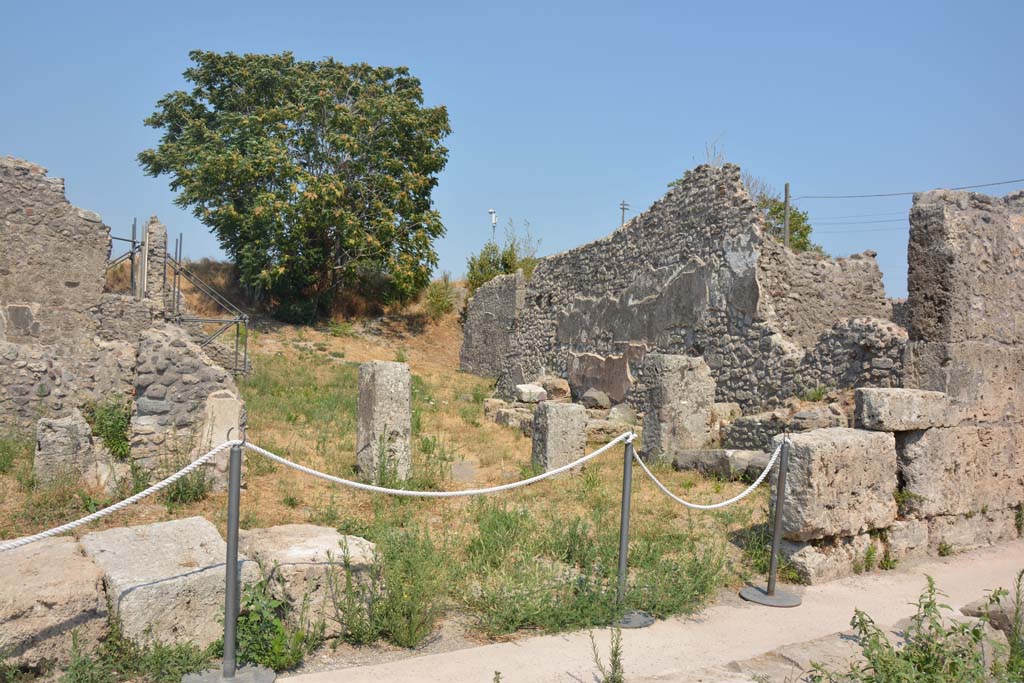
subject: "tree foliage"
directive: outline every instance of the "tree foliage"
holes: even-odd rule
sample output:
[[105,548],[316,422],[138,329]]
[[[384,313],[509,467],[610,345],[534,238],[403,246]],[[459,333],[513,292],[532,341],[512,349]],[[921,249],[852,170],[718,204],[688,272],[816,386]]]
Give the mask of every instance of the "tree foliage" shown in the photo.
[[432,208],[431,195],[449,152],[440,142],[451,132],[445,107],[424,107],[421,83],[404,67],[375,67],[365,64],[344,65],[329,58],[319,61],[298,61],[288,52],[272,55],[192,51],[193,65],[183,73],[193,90],[172,92],[163,97],[145,124],[163,131],[158,147],[141,152],[138,158],[148,175],[169,175],[178,205],[187,208],[210,229],[239,268],[241,279],[292,318],[311,317],[325,309],[342,287],[352,287],[386,301],[408,299],[424,287],[437,260],[433,242],[445,232],[439,213]]
[[474,293],[478,288],[498,275],[512,274],[521,269],[526,277],[530,277],[537,261],[536,252],[540,240],[534,240],[531,234],[529,222],[524,221],[524,228],[521,235],[511,218],[505,231],[505,239],[502,245],[498,244],[493,234],[477,254],[471,255],[467,260],[467,284],[470,294]]

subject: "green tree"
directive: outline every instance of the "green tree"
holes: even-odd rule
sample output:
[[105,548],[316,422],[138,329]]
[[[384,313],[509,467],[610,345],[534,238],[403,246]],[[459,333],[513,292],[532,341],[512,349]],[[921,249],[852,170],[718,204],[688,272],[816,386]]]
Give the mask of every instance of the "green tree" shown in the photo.
[[[784,242],[784,225],[785,203],[780,197],[767,194],[762,194],[753,198],[757,207],[764,216],[766,234],[780,242]],[[793,205],[791,200],[789,225],[790,237],[790,248],[795,252],[802,252],[810,250],[822,251],[821,247],[811,242],[810,236],[812,231],[807,212],[799,209]]]
[[470,294],[474,293],[478,288],[498,275],[513,274],[518,270],[522,269],[526,278],[530,277],[537,262],[536,253],[540,240],[534,240],[531,234],[529,221],[524,221],[524,228],[521,235],[511,218],[505,232],[505,239],[502,245],[498,244],[493,234],[477,254],[471,255],[467,260],[467,284]]
[[281,317],[308,320],[327,309],[341,288],[352,287],[385,301],[409,299],[426,285],[437,260],[433,242],[445,232],[439,213],[432,208],[431,195],[449,152],[440,142],[451,132],[445,107],[424,107],[421,83],[404,67],[375,67],[365,64],[344,65],[329,58],[319,61],[297,61],[290,52],[274,55],[191,51],[192,66],[183,73],[193,90],[172,92],[161,98],[145,125],[164,131],[158,146],[138,154],[144,170],[152,176],[169,175],[178,205],[187,208],[216,235],[222,247],[239,267],[241,280],[273,305]]

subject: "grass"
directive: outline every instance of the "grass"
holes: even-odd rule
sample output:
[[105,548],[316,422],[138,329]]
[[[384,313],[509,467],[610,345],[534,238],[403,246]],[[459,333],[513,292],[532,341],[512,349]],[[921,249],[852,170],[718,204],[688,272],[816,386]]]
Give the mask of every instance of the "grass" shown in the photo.
[[120,397],[112,397],[100,402],[94,403],[87,406],[84,412],[84,416],[89,424],[94,435],[100,439],[116,460],[124,462],[129,458],[131,449],[129,431],[132,407],[131,402]]
[[9,474],[13,472],[16,464],[20,462],[28,462],[30,468],[35,446],[34,440],[29,434],[19,432],[15,430],[0,432],[0,474]]

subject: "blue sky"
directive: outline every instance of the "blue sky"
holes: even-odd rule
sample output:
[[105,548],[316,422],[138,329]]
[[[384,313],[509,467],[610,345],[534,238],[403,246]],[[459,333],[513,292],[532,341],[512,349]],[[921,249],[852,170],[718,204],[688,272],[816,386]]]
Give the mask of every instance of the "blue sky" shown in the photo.
[[[202,225],[173,205],[166,179],[143,176],[134,156],[155,143],[158,133],[141,125],[161,95],[186,86],[181,76],[190,49],[244,52],[294,51],[299,57],[408,66],[422,81],[428,103],[447,105],[454,133],[447,140],[451,157],[434,196],[449,233],[438,245],[440,268],[459,275],[490,232],[487,210],[531,224],[544,253],[553,253],[605,235],[617,225],[621,199],[640,211],[663,194],[668,182],[705,159],[705,145],[717,140],[728,159],[780,189],[789,180],[794,196],[912,191],[1024,177],[1024,75],[1024,2],[719,3],[531,2],[502,3],[344,2],[8,3],[0,14],[0,153],[27,158],[66,178],[69,199],[101,214],[117,235],[127,234],[133,216],[158,215],[185,238],[186,256],[217,255],[217,244]],[[875,249],[891,296],[906,295],[906,216],[910,197],[797,201],[817,226],[817,239],[834,256]],[[1024,186],[1019,184],[990,189],[996,195]]]

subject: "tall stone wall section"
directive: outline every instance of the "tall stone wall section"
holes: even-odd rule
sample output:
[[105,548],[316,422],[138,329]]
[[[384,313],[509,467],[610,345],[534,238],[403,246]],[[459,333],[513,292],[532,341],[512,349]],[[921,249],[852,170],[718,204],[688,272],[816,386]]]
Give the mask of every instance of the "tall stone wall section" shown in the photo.
[[509,351],[510,338],[518,316],[524,305],[525,280],[521,271],[513,275],[499,275],[477,291],[473,299],[473,305],[467,307],[464,339],[460,352],[460,365],[464,371],[484,377],[497,378],[501,371],[503,358]]
[[[892,315],[872,253],[834,261],[818,254],[792,255],[762,235],[762,218],[744,189],[738,166],[701,166],[686,173],[681,182],[649,209],[607,237],[540,261],[528,282],[501,280],[482,286],[468,304],[463,369],[497,375],[499,394],[510,395],[516,385],[548,374],[566,377],[577,397],[590,388],[599,388],[616,401],[629,401],[642,411],[647,388],[643,376],[643,360],[648,352],[703,356],[715,376],[717,400],[738,402],[746,409],[774,406],[814,384],[821,362],[808,354],[843,319],[854,315],[886,320]],[[494,346],[508,349],[497,363],[476,340],[494,337],[503,327],[492,323],[496,309],[510,325],[508,336]],[[866,373],[843,373],[839,378],[864,379]]]
[[[110,231],[97,214],[74,207],[65,198],[63,180],[46,176],[46,170],[27,161],[0,157],[0,424],[34,433],[36,421],[73,416],[93,402],[119,398],[132,401],[132,456],[147,468],[158,469],[176,456],[190,457],[187,445],[201,443],[207,421],[223,427],[223,408],[211,412],[209,397],[237,399],[238,390],[229,374],[214,363],[193,341],[186,330],[166,319],[163,269],[167,243],[166,228],[153,216],[144,231],[147,267],[136,274],[146,282],[146,296],[135,297],[103,292],[104,275],[111,250]],[[37,460],[44,464],[49,454],[41,453]]]

